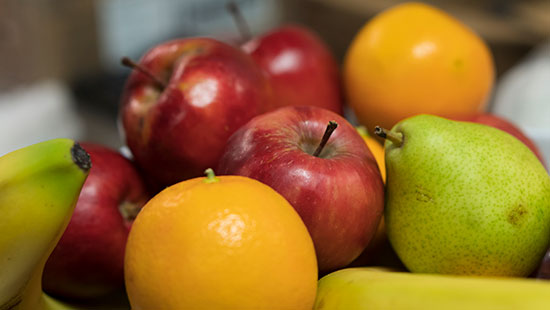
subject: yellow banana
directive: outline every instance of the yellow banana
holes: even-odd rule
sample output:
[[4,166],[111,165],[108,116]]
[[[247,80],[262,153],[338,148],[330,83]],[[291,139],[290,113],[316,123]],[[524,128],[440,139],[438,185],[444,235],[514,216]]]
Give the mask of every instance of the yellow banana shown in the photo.
[[358,310],[367,309],[371,310],[384,309],[398,310],[405,309],[420,309],[471,310],[512,309],[516,310],[527,309],[531,310],[544,309],[550,309],[550,282],[531,279],[509,278],[489,278],[458,276],[418,274],[402,272],[392,272],[376,268],[365,267],[344,269],[332,273],[322,278],[319,282],[315,310]]
[[43,294],[41,286],[42,270],[47,259],[67,226],[91,165],[90,157],[78,144],[68,139],[54,139],[26,147],[0,157],[0,310],[23,310],[66,309],[63,305]]

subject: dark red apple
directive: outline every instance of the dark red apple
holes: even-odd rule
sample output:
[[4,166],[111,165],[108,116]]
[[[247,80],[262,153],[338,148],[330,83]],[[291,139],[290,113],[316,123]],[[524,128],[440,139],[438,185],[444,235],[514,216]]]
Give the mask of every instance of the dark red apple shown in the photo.
[[123,262],[127,237],[133,220],[148,198],[143,181],[131,162],[114,150],[95,144],[81,143],[91,157],[92,167],[80,195],[72,217],[65,232],[48,260],[43,275],[43,286],[45,291],[52,295],[68,298],[77,299],[96,297],[107,294],[124,286]]
[[393,249],[387,237],[384,219],[383,216],[375,234],[365,249],[353,262],[348,265],[348,267],[357,267],[370,266],[387,267],[393,270],[407,271],[406,269]]
[[339,114],[343,114],[343,104],[338,65],[334,57],[328,48],[316,34],[303,26],[293,25],[287,25],[272,30],[247,42],[242,47],[268,75],[276,100],[276,107],[308,105],[324,108]]
[[185,179],[202,175],[206,168],[216,166],[229,136],[253,117],[269,109],[271,104],[271,93],[269,85],[263,73],[249,56],[239,49],[218,41],[206,38],[189,38],[162,43],[146,53],[139,63],[140,70],[134,70],[128,80],[123,92],[120,114],[127,144],[140,168],[161,187],[169,185]]
[[275,29],[244,44],[242,48],[250,55],[267,74],[277,99],[276,106],[290,106],[309,105],[328,109],[339,114],[343,114],[342,97],[338,66],[333,55],[319,37],[310,30],[302,26],[288,25]]
[[[315,246],[320,271],[324,273],[346,266],[360,254],[374,234],[383,212],[384,196],[384,188],[381,176],[374,158],[356,129],[339,115],[322,108],[307,106],[286,107],[255,117],[231,136],[218,166],[218,173],[242,175],[256,179],[270,186],[287,199],[300,215],[311,235]],[[334,121],[339,125],[329,138],[324,134],[328,121]],[[319,146],[326,142],[323,148]]]
[[546,253],[541,262],[535,274],[537,278],[550,280],[550,248],[549,248]]
[[234,18],[242,37],[243,41],[247,41],[242,47],[244,51],[248,53],[265,72],[269,78],[276,100],[275,107],[308,105],[324,108],[339,114],[343,114],[343,102],[340,81],[339,67],[332,53],[320,37],[311,30],[303,26],[297,25],[287,25],[273,29],[259,36],[252,38],[250,29],[235,2],[229,1],[227,7]]
[[487,113],[481,113],[468,116],[458,118],[454,118],[455,120],[473,122],[490,126],[499,129],[508,133],[512,135],[521,141],[538,157],[542,164],[546,167],[546,163],[545,163],[542,155],[533,141],[528,138],[520,129],[511,122],[503,118],[493,114]]

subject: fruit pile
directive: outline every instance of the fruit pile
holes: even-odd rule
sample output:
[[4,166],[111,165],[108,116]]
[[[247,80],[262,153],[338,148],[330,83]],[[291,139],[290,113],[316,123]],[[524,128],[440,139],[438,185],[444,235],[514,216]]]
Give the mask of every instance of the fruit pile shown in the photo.
[[[0,158],[0,309],[237,309],[549,309],[550,283],[531,278],[550,278],[550,213],[550,179],[537,148],[514,124],[486,112],[486,104],[494,82],[493,58],[484,42],[473,32],[443,11],[423,4],[405,3],[381,12],[360,30],[350,46],[341,71],[322,39],[301,26],[284,26],[235,46],[208,38],[182,38],[154,46],[138,63],[124,57],[123,63],[133,69],[121,96],[120,121],[131,158],[99,145],[58,138],[23,148]],[[344,113],[344,101],[362,126],[356,127]]]

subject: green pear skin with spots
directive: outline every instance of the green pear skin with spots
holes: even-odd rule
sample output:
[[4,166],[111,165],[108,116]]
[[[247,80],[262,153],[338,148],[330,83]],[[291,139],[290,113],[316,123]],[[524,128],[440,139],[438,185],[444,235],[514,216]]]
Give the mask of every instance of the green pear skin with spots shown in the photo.
[[412,272],[427,273],[503,276],[527,276],[537,267],[550,242],[550,177],[536,156],[521,142],[507,133],[485,125],[454,121],[431,115],[418,115],[401,121],[392,128],[385,142],[385,156],[387,175],[385,218],[389,240],[405,266]]

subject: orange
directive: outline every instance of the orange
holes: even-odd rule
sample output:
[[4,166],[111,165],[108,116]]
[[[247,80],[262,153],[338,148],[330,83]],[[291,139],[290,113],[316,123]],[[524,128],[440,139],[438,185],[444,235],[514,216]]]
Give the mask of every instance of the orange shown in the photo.
[[[373,137],[369,135],[365,127],[361,126],[357,128],[357,129],[360,134],[363,138],[368,147],[375,158],[383,180],[385,185],[386,181],[385,156],[384,147]],[[370,255],[376,255],[377,250],[382,247],[382,245],[387,239],[385,227],[384,218],[382,217],[375,234],[369,243],[365,251],[366,259],[371,259]]]
[[439,115],[445,117],[454,117],[468,115],[484,110],[494,82],[494,66],[492,56],[486,44],[472,31],[460,22],[439,9],[421,3],[405,3],[388,9],[382,12],[368,22],[358,33],[353,40],[345,56],[343,71],[344,86],[348,102],[361,124],[367,126],[371,130],[377,125],[390,129],[396,123],[403,118],[422,113]]
[[357,130],[363,138],[369,149],[373,155],[376,161],[383,180],[385,185],[386,178],[385,157],[384,148],[376,139],[369,135],[365,127],[361,126],[357,128]]
[[212,174],[205,178],[197,178],[179,183],[164,190],[149,201],[138,215],[132,227],[127,244],[125,262],[125,280],[129,299],[133,310],[146,309],[210,309],[312,309],[315,297],[317,280],[317,265],[313,243],[304,224],[294,209],[282,196],[266,185],[246,177],[236,176],[224,176],[216,177]]

